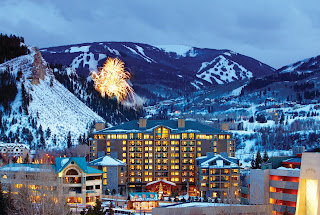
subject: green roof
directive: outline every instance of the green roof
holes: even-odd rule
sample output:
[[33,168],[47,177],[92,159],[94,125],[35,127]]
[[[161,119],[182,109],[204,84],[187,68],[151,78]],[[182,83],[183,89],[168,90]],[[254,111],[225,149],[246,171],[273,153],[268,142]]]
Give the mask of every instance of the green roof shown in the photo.
[[100,134],[123,133],[137,133],[141,132],[146,133],[152,133],[154,129],[160,126],[168,127],[171,131],[171,133],[179,133],[184,132],[193,133],[216,134],[227,134],[228,132],[218,129],[212,127],[198,122],[186,120],[185,123],[185,127],[181,128],[178,128],[178,121],[176,120],[147,120],[146,127],[139,128],[139,121],[137,120],[133,120],[135,121],[130,121],[113,127],[94,132],[94,134]]
[[87,165],[86,161],[84,157],[67,157],[65,158],[56,158],[56,171],[59,172],[63,171],[63,170],[69,163],[73,162],[76,164],[87,174],[103,173],[103,172],[94,168],[87,166]]

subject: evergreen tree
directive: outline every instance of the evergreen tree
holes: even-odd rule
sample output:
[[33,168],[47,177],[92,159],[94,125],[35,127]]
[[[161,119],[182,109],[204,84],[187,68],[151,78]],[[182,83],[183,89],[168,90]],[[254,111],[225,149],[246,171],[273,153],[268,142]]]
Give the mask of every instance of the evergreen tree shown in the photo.
[[49,138],[50,138],[51,134],[51,131],[49,127],[48,127],[46,131],[46,137]]
[[29,156],[29,154],[27,153],[23,161],[23,163],[28,164],[26,163],[30,163]]
[[67,137],[67,147],[70,148],[72,147],[72,141],[71,137],[71,133],[69,130]]
[[24,111],[25,115],[28,115],[28,109],[29,101],[29,97],[25,89],[25,86],[23,82],[21,86],[22,98],[22,107]]
[[[92,210],[92,208],[89,208],[86,212],[84,208],[80,213],[80,215],[105,215],[107,214],[107,210],[104,211],[101,205],[102,205],[101,201],[97,198],[96,203],[95,207],[94,205]],[[108,215],[113,215],[113,209],[111,214],[109,211]]]
[[46,147],[45,140],[42,134],[40,137],[40,147],[43,149]]
[[255,163],[255,169],[261,169],[262,160],[260,152],[260,150],[258,150],[257,153]]
[[55,146],[57,143],[56,133],[53,138],[53,142]]
[[114,215],[113,206],[111,202],[110,202],[108,210],[108,215]]
[[267,162],[269,159],[266,149],[263,155],[263,158],[262,159],[263,163]]
[[254,154],[252,157],[251,164],[251,168],[254,169],[255,169],[256,165],[255,164]]

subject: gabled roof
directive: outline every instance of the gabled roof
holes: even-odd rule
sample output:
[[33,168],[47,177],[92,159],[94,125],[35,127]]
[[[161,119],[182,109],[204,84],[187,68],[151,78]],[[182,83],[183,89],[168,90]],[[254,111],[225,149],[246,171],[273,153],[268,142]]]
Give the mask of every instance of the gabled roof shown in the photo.
[[121,133],[137,133],[141,132],[148,133],[148,132],[152,133],[154,129],[160,126],[163,126],[168,128],[171,129],[171,133],[180,133],[182,132],[195,133],[220,134],[229,134],[228,132],[205,125],[198,122],[185,120],[185,127],[181,128],[178,128],[178,121],[174,120],[147,120],[146,127],[140,128],[139,125],[139,121],[137,120],[133,120],[135,121],[130,121],[113,127],[94,132],[94,134],[98,134]]
[[99,158],[88,163],[88,165],[93,166],[125,166],[126,164],[126,163],[118,159],[113,158],[110,156],[102,156],[104,157],[99,157]]
[[[202,168],[209,168],[207,167],[214,168],[236,168],[240,166],[237,163],[238,159],[234,158],[227,157],[229,158],[224,157],[219,154],[212,157],[210,157],[206,156],[197,158],[197,161],[199,161],[199,167]],[[223,162],[223,165],[220,165],[216,162],[220,160],[224,161]],[[225,162],[229,163],[227,164],[229,165],[225,165]]]
[[160,179],[162,180],[153,181],[146,184],[146,187],[151,185],[163,182],[163,183],[168,184],[172,186],[176,186],[177,185],[173,182],[168,181],[164,180]]
[[73,161],[76,164],[87,174],[102,173],[104,173],[103,172],[94,168],[87,166],[87,165],[86,161],[84,157],[69,157],[65,158],[56,158],[56,171],[59,172],[63,171],[63,170],[67,165]]

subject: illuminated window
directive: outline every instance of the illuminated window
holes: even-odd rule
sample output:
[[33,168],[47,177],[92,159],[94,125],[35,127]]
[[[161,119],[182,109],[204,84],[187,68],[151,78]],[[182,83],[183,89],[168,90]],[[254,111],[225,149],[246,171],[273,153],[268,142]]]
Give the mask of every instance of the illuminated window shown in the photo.
[[110,152],[110,147],[107,147],[107,152]]
[[201,147],[197,147],[197,151],[201,151]]
[[122,144],[125,145],[126,145],[126,141],[122,141]]
[[122,161],[126,163],[126,159],[122,159]]
[[188,134],[186,133],[182,133],[182,139],[187,139],[188,138]]
[[225,139],[225,135],[219,135],[219,139]]
[[104,173],[105,172],[107,172],[107,167],[105,165],[103,168]]
[[122,147],[122,150],[125,151],[126,151],[126,147]]
[[218,186],[214,183],[210,183],[210,188],[216,188]]
[[142,139],[142,133],[138,133],[137,135],[138,139]]
[[201,183],[201,187],[206,187],[206,183]]
[[107,139],[110,139],[110,135],[107,135]]
[[103,181],[103,185],[107,185],[107,179],[104,179]]
[[126,153],[122,153],[122,156],[125,157],[126,157]]
[[116,139],[116,137],[117,139],[116,134],[111,134],[111,139]]
[[226,138],[229,139],[230,139],[230,135],[226,135]]
[[197,153],[197,157],[201,157],[201,153]]
[[194,133],[189,133],[189,139],[194,139]]
[[103,178],[107,178],[107,173],[103,173]]

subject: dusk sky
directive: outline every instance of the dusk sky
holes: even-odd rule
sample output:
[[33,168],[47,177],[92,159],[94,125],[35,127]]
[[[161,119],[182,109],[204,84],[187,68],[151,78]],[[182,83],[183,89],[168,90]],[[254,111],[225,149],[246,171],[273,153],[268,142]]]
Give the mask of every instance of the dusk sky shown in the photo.
[[90,42],[111,41],[127,41],[145,43],[153,45],[171,45],[176,44],[187,45],[204,48],[229,49],[254,58],[276,68],[307,58],[320,55],[320,1],[271,0],[265,1],[251,0],[220,1],[206,0],[197,1],[163,0],[159,1],[141,0],[117,1],[101,0],[94,1],[76,0],[0,0],[0,33],[13,34],[25,37],[26,43],[33,46],[46,47]]

